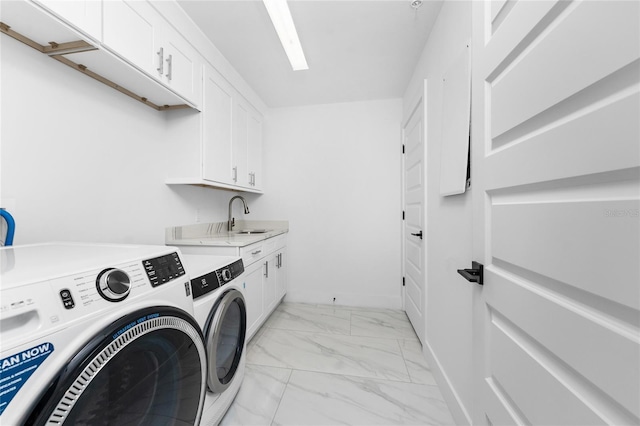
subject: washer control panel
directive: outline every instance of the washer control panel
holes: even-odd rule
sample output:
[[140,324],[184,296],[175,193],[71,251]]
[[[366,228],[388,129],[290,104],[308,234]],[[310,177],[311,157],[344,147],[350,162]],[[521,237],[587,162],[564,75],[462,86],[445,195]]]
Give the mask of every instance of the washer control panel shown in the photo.
[[201,276],[191,279],[191,283],[193,298],[196,299],[203,296],[232,281],[244,272],[244,266],[241,258],[226,266],[220,268]]
[[150,282],[153,287],[159,286],[175,279],[185,274],[185,271],[177,252],[174,253],[150,259],[144,260],[142,262]]

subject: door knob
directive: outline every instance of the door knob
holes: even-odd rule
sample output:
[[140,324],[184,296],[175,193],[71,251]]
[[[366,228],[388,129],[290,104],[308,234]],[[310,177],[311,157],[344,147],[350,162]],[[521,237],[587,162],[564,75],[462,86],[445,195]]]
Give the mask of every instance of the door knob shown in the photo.
[[423,235],[422,230],[417,233],[411,233],[411,235],[419,237],[421,239],[423,239]]
[[483,280],[484,276],[483,269],[483,265],[476,261],[472,261],[472,269],[458,269],[457,272],[470,282],[474,282],[480,285],[483,285]]

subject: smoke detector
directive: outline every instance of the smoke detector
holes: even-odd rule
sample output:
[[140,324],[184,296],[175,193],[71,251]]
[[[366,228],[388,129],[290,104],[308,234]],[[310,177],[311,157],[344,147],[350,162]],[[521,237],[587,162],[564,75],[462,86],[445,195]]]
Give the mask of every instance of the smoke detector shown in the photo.
[[422,0],[412,0],[411,3],[411,7],[412,7],[417,10],[419,8],[422,6],[423,2]]

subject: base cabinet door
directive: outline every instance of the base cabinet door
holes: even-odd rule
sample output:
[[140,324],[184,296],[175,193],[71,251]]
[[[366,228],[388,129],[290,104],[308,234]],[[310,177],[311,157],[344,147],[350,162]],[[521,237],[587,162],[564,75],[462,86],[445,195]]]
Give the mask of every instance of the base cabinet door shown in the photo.
[[270,314],[275,306],[277,298],[276,297],[277,265],[277,253],[272,253],[263,260],[265,271],[263,285],[264,310],[265,314]]
[[286,293],[287,283],[287,267],[288,263],[286,246],[277,251],[276,258],[276,300],[278,301],[282,299]]
[[247,333],[246,337],[248,341],[255,333],[261,324],[264,313],[263,306],[263,263],[259,261],[247,266],[244,272],[241,276],[243,280],[243,285],[247,316]]

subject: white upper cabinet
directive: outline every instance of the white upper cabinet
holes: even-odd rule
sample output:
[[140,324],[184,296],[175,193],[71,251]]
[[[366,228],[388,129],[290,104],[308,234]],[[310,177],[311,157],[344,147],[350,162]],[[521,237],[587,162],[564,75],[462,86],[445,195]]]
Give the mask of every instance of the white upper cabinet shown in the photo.
[[257,190],[262,190],[262,116],[256,111],[250,110],[248,125],[248,135],[247,142],[248,146],[247,153],[247,165],[250,178],[250,185]]
[[240,186],[245,187],[250,187],[250,179],[247,162],[249,107],[238,96],[234,103],[234,107],[233,111],[234,115],[233,120],[234,124],[233,129],[234,130],[232,143],[233,147],[232,152],[232,160],[234,173],[235,183]]
[[262,189],[261,177],[262,129],[262,116],[242,97],[239,95],[234,104],[233,164],[234,170],[237,175],[236,184],[240,186],[258,191]]
[[233,185],[235,176],[232,167],[232,126],[234,90],[230,84],[211,67],[207,65],[204,72],[204,88],[202,120],[202,176],[204,180]]
[[199,107],[202,101],[201,81],[202,63],[200,55],[192,45],[180,34],[173,27],[164,24],[160,33],[160,39],[156,46],[157,51],[162,51],[163,55],[163,64],[161,68],[162,72],[158,71],[158,76],[163,83]]
[[200,78],[201,62],[199,54],[152,6],[148,1],[110,0],[103,2],[103,45],[147,74],[171,89],[198,108],[201,100]]
[[203,72],[203,88],[202,111],[200,115],[182,114],[170,115],[168,154],[168,172],[166,184],[188,184],[203,185],[249,192],[261,193],[262,135],[262,116],[219,72],[207,63]]
[[145,1],[110,0],[104,2],[103,13],[103,45],[121,57],[150,75],[156,75],[161,65],[159,52],[155,50],[155,42],[162,23],[162,17],[156,13],[150,4]]
[[76,0],[72,1],[66,0],[36,0],[34,1],[62,20],[66,22],[84,33],[93,39],[97,41],[101,40],[102,32],[102,0]]

